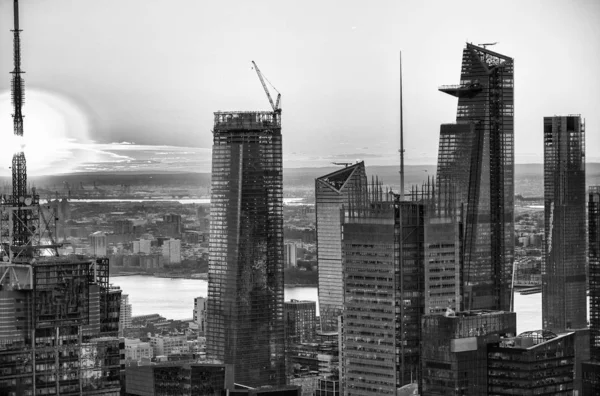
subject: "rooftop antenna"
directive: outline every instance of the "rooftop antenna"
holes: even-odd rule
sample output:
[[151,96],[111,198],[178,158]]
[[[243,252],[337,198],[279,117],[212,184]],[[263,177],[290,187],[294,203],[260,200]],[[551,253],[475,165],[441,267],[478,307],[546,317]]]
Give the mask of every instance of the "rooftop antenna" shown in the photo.
[[[25,155],[22,146],[19,151],[13,154],[12,167],[13,202],[18,208],[13,214],[13,244],[17,246],[23,246],[28,244],[30,240],[29,220],[28,211],[20,209],[31,203],[27,196],[27,176]],[[21,69],[20,34],[19,21],[19,13],[18,0],[14,0],[13,5],[14,12],[13,47],[14,70],[11,72],[12,76],[11,92],[13,108],[13,121],[14,135],[21,137],[23,136],[23,121],[22,108],[24,100],[24,81],[20,74],[24,73]]]
[[402,75],[402,55],[400,50],[400,147],[399,151],[400,155],[400,201],[404,201],[404,156],[403,133],[403,92]]

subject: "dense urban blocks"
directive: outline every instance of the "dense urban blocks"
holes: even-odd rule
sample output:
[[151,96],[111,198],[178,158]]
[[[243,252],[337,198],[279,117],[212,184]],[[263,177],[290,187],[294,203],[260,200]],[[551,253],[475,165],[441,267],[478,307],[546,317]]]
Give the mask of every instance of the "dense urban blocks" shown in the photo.
[[283,248],[282,152],[280,119],[272,112],[217,112],[215,116],[212,164],[211,218],[210,231],[207,318],[207,356],[235,366],[235,382],[248,386],[277,385],[285,384],[284,335],[283,305],[284,301]]

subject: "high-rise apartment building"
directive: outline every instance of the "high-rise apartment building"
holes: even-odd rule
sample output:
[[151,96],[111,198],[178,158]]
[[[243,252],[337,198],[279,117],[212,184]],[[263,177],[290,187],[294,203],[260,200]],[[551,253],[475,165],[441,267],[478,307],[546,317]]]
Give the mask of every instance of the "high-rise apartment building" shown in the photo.
[[193,319],[198,327],[198,333],[204,335],[206,330],[206,314],[207,306],[206,308],[207,300],[205,297],[196,297],[194,300]]
[[163,257],[167,263],[172,264],[181,264],[181,240],[177,239],[171,239],[163,241],[162,252]]
[[285,335],[286,343],[299,343],[311,341],[314,337],[316,330],[316,301],[302,301],[293,299],[290,301],[285,301],[284,306]]
[[461,285],[462,303],[461,310],[486,309],[510,311],[512,292],[511,284],[514,249],[514,92],[513,59],[485,48],[468,43],[463,53],[460,84],[440,87],[440,91],[458,98],[456,123],[441,125],[438,170],[438,203],[442,208],[449,203],[455,208],[465,203],[464,224],[464,236],[462,242],[462,261]]
[[346,396],[396,394],[396,389],[411,382],[416,382],[420,375],[420,335],[423,302],[424,232],[424,207],[421,203],[396,201],[376,202],[345,214],[343,225],[343,265],[344,299],[342,345],[344,392]]
[[119,328],[121,335],[124,329],[131,327],[132,323],[132,304],[129,303],[128,294],[123,294],[121,299],[120,316],[120,321]]
[[581,329],[587,327],[586,310],[586,235],[585,148],[584,124],[580,116],[556,116],[544,118],[544,191],[545,225],[544,259],[542,263],[542,316],[544,329],[559,332],[569,329]]
[[297,244],[294,242],[288,242],[284,244],[285,251],[284,249],[285,267],[287,268],[292,267],[296,267],[297,265]]
[[91,250],[91,256],[107,256],[107,234],[101,231],[98,231],[93,233],[89,237],[90,246]]
[[272,112],[216,112],[215,117],[212,162],[212,178],[207,319],[207,356],[235,366],[235,382],[248,386],[285,384],[283,303],[284,299],[283,266],[283,223],[281,127],[279,114]]
[[318,289],[321,331],[337,331],[337,317],[342,314],[343,304],[342,261],[341,209],[353,206],[359,207],[365,205],[367,201],[367,181],[364,162],[360,162],[315,179],[315,188],[317,249],[318,271]]

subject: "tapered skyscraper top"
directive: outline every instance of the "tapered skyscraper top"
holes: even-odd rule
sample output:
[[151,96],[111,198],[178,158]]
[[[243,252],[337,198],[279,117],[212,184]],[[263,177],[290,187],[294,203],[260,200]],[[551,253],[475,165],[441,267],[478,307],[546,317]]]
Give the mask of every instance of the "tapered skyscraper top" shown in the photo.
[[482,309],[511,310],[511,278],[514,253],[514,117],[513,58],[468,43],[463,52],[460,84],[440,87],[440,91],[447,93],[458,98],[456,124],[446,124],[441,126],[438,165],[438,204],[453,206],[441,209],[441,213],[454,213],[457,205],[465,204],[466,214],[462,256],[463,266],[461,280],[463,298],[460,310]]

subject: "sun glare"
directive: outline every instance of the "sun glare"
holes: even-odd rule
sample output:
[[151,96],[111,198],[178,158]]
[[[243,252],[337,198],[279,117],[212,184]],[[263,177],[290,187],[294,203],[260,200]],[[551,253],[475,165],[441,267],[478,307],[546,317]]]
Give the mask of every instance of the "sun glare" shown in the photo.
[[19,137],[14,135],[12,115],[12,106],[9,92],[0,93],[0,175],[9,175],[13,154],[24,150],[27,163],[28,174],[33,175],[69,172],[76,168],[80,163],[92,160],[89,152],[83,153],[77,149],[78,145],[89,143],[89,122],[86,114],[81,108],[63,96],[53,93],[31,89],[27,89],[26,101],[23,108],[24,120],[24,137]]

